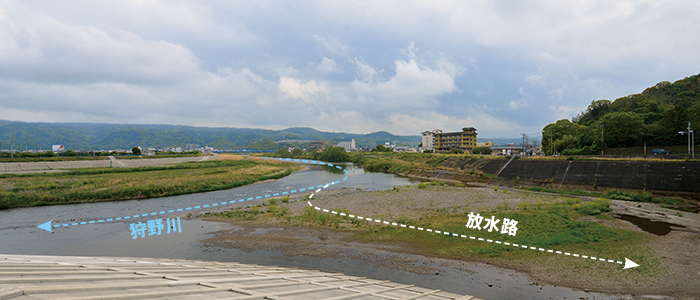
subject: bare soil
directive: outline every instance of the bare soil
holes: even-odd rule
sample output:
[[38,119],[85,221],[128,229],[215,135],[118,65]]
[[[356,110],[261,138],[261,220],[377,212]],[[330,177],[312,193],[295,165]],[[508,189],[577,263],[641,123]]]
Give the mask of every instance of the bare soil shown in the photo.
[[[662,295],[680,299],[700,299],[700,215],[664,209],[655,204],[630,202],[613,200],[611,215],[626,214],[681,225],[666,235],[658,236],[647,233],[631,223],[616,219],[590,219],[610,226],[643,232],[648,238],[647,245],[653,258],[660,263],[654,274],[641,274],[633,269],[624,270],[618,265],[607,268],[594,268],[579,264],[570,257],[549,255],[543,255],[527,263],[489,259],[488,263],[507,268],[527,272],[535,281],[597,292],[628,294],[635,299],[649,299],[643,295]],[[480,212],[506,206],[513,208],[524,202],[559,202],[563,196],[491,187],[475,188],[433,187],[422,189],[412,186],[393,191],[366,192],[356,189],[346,189],[323,191],[312,198],[313,205],[332,210],[346,209],[353,214],[390,221],[402,215],[416,217],[431,211],[440,211],[450,213]],[[231,222],[235,229],[217,233],[217,237],[204,241],[209,244],[246,250],[269,249],[282,252],[286,255],[306,255],[321,258],[344,255],[351,249],[367,252],[380,251],[420,254],[420,249],[402,244],[389,244],[379,241],[370,243],[358,242],[352,229],[344,228],[337,229],[314,226],[289,226],[274,218],[261,218],[254,221],[245,221],[220,218],[209,218],[210,220]],[[434,271],[423,266],[402,262],[399,257],[385,256],[375,262],[390,267],[422,274]],[[289,207],[291,215],[300,213],[309,204],[305,201],[298,201],[280,205]],[[468,261],[479,261],[479,259],[464,258]],[[303,200],[301,195],[291,200]]]

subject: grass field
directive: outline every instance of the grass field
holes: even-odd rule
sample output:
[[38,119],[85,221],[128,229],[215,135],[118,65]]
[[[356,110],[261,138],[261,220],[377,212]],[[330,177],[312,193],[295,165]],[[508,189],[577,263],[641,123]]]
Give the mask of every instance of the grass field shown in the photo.
[[131,168],[104,168],[82,169],[59,173],[27,174],[0,174],[0,209],[32,206],[121,200],[158,197],[228,189],[262,180],[285,177],[300,166],[294,164],[246,160],[225,159],[202,162],[191,162],[172,166]]

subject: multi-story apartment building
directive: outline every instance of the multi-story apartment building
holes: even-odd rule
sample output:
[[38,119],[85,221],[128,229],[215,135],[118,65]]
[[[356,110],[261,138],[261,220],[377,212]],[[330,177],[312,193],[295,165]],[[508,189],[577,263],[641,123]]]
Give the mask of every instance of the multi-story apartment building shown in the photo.
[[453,149],[460,149],[464,151],[469,151],[476,147],[476,139],[477,135],[476,128],[472,127],[464,127],[461,132],[449,132],[436,134],[434,139],[434,143],[435,152],[448,152]]
[[426,131],[422,133],[422,144],[421,151],[429,150],[431,151],[435,150],[434,144],[434,140],[436,135],[442,133],[442,130],[438,129],[435,129],[431,131]]

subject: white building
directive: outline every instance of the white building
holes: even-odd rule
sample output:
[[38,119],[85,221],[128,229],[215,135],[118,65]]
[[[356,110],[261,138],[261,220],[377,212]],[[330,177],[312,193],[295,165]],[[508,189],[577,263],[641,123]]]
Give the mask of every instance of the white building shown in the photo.
[[435,129],[431,131],[426,131],[422,133],[422,146],[420,150],[423,151],[428,150],[433,151],[434,149],[434,144],[435,136],[443,131],[439,129]]
[[355,150],[356,148],[356,144],[354,139],[350,140],[352,141],[346,142],[340,142],[338,143],[338,147],[342,147],[347,151]]

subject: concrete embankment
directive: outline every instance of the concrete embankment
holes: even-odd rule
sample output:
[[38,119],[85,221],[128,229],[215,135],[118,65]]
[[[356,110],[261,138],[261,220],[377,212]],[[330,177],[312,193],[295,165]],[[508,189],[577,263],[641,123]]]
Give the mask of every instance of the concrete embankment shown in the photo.
[[[666,161],[650,161],[562,160],[514,159],[510,163],[505,159],[454,158],[441,163],[441,166],[464,170],[460,172],[438,169],[417,169],[399,175],[431,180],[458,181],[475,184],[510,185],[516,184],[541,186],[551,188],[588,187],[640,190],[646,190],[654,192],[684,195],[694,198],[700,198],[700,163],[696,162]],[[471,170],[477,170],[489,174],[499,174],[494,178],[490,178],[467,173]]]
[[128,258],[10,255],[0,254],[0,299],[197,299],[348,299],[352,298],[375,299],[477,299],[472,297],[409,285],[316,270],[244,264],[232,262],[216,262],[147,258]]
[[688,193],[700,193],[700,163],[695,162],[635,161],[587,161],[567,160],[561,161],[516,159],[501,171],[498,178],[512,180],[521,180],[548,185],[554,188],[560,188],[564,186],[594,186],[598,187]]

